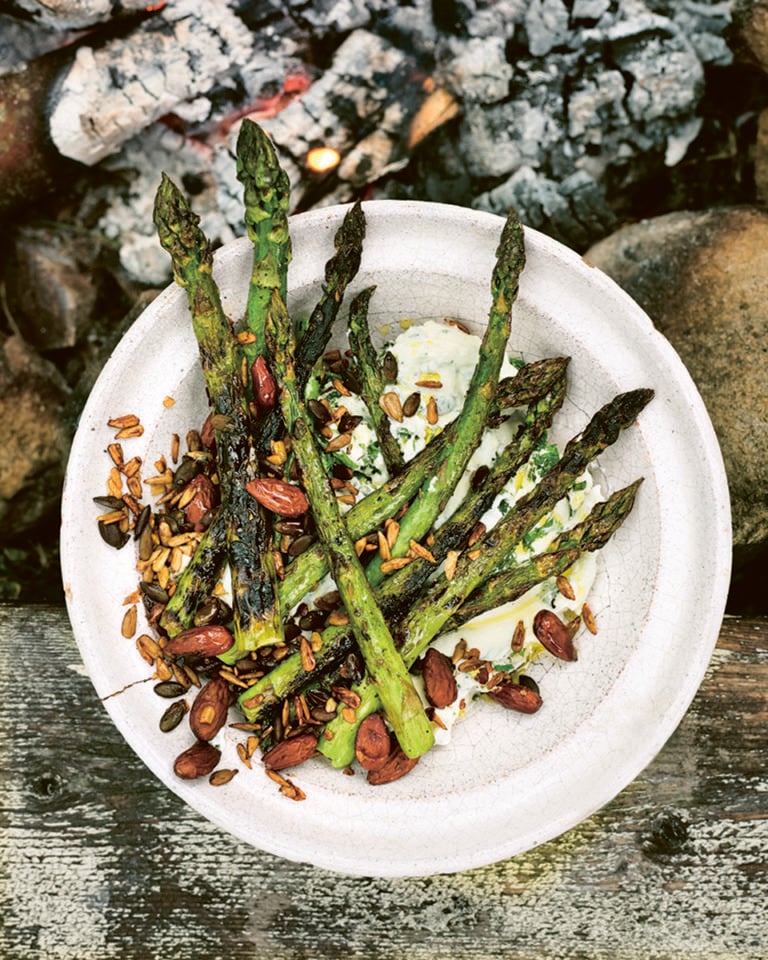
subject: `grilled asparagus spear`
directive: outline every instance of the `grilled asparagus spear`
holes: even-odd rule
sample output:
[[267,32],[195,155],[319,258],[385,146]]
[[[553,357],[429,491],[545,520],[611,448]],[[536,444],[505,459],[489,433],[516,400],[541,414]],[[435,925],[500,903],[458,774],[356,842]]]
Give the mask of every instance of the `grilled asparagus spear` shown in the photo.
[[358,378],[361,390],[361,396],[368,410],[372,425],[380,445],[381,451],[388,474],[392,476],[400,473],[404,465],[403,454],[390,429],[390,419],[378,403],[384,392],[384,378],[375,349],[371,340],[368,322],[368,305],[376,287],[369,287],[356,296],[350,304],[348,327],[349,341],[353,357],[353,362]]
[[236,148],[237,176],[244,188],[245,223],[248,235],[253,243],[253,260],[246,307],[246,326],[253,339],[244,339],[242,349],[250,365],[260,355],[265,356],[264,323],[273,290],[278,290],[282,298],[286,298],[287,270],[291,257],[291,243],[288,225],[288,211],[290,192],[289,178],[280,164],[270,137],[255,123],[246,118],[242,122],[238,135]]
[[218,288],[212,273],[213,256],[210,244],[199,227],[199,217],[192,212],[182,193],[167,176],[163,175],[155,200],[154,218],[161,244],[171,257],[175,279],[186,291],[213,416],[212,420],[216,437],[223,511],[225,519],[227,550],[232,579],[235,646],[244,651],[281,640],[283,632],[276,587],[277,583],[269,532],[261,514],[244,488],[251,475],[251,453],[250,421],[245,393],[240,374],[240,364],[236,341],[222,307]]
[[[525,261],[523,227],[514,214],[510,214],[505,223],[497,250],[497,258],[491,281],[492,301],[488,322],[481,344],[477,362],[457,424],[454,441],[448,449],[435,475],[427,481],[401,521],[398,537],[391,549],[392,556],[399,557],[406,555],[412,541],[420,541],[429,531],[451,495],[480,439],[492,407],[500,370],[511,327],[511,308],[517,295],[519,280]],[[373,583],[382,577],[381,562],[375,559],[369,569],[369,577]]]
[[420,756],[430,748],[434,740],[434,734],[418,693],[394,645],[387,623],[368,583],[327,478],[309,426],[309,417],[299,394],[293,356],[293,331],[291,321],[279,296],[274,294],[267,322],[267,340],[275,372],[282,386],[281,406],[294,451],[303,472],[303,483],[329,563],[358,644],[363,655],[371,682],[375,687],[387,717],[404,752],[411,757]]

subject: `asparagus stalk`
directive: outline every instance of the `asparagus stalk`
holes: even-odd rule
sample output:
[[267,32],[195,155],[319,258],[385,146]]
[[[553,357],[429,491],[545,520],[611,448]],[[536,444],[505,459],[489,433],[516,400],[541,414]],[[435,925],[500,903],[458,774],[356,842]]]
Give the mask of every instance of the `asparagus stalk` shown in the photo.
[[501,562],[492,576],[471,594],[445,626],[445,632],[454,631],[470,620],[519,598],[530,589],[544,581],[564,574],[584,552],[593,552],[602,548],[627,517],[632,508],[642,479],[638,479],[594,506],[589,515],[582,521],[564,532],[551,542],[545,551],[517,564],[508,559]]
[[334,238],[335,253],[326,264],[323,292],[316,306],[307,319],[296,322],[296,366],[299,385],[302,391],[306,383],[311,369],[325,350],[348,285],[359,271],[366,225],[362,206],[358,200],[349,208]]
[[[430,549],[435,563],[417,557],[410,564],[383,580],[376,588],[377,599],[387,620],[397,619],[417,598],[427,580],[450,550],[463,543],[504,485],[525,460],[561,405],[565,391],[565,363],[558,363],[552,369],[551,393],[530,404],[529,414],[519,433],[499,455],[480,489],[470,489],[461,504],[449,519],[439,527]],[[248,719],[254,722],[262,722],[276,701],[296,691],[311,679],[298,653],[287,657],[240,696],[240,703]],[[313,672],[314,677],[336,663],[353,649],[353,631],[328,628],[322,633],[322,645],[316,656]]]
[[[586,519],[565,533],[544,552],[516,566],[509,565],[505,572],[488,580],[445,621],[438,615],[429,622],[429,628],[422,637],[420,646],[403,650],[404,661],[410,667],[433,639],[441,633],[456,629],[476,616],[518,599],[530,589],[549,579],[567,571],[583,553],[600,549],[624,521],[632,508],[638,487],[642,481],[638,480],[595,506]],[[319,749],[335,766],[346,767],[354,758],[354,743],[357,726],[365,717],[380,708],[375,688],[365,679],[354,687],[361,699],[354,724],[339,716],[327,725],[331,738],[320,740]],[[443,612],[438,600],[433,602],[439,614]]]
[[[325,264],[325,281],[322,294],[307,320],[295,323],[297,345],[295,362],[299,392],[303,395],[312,370],[325,351],[347,287],[359,270],[365,231],[365,220],[362,207],[358,201],[347,211],[334,237],[335,254]],[[282,418],[278,409],[274,408],[261,417],[259,434],[255,439],[259,456],[267,456],[271,453],[270,442],[278,437],[283,428]]]
[[372,683],[376,688],[387,717],[404,752],[411,757],[418,757],[430,748],[434,740],[434,734],[420,697],[396,649],[385,619],[370,588],[325,473],[309,427],[309,417],[300,398],[293,358],[293,333],[291,323],[280,297],[274,294],[267,322],[267,336],[275,372],[282,385],[281,406],[294,451],[302,470],[304,486],[329,563]]
[[282,620],[277,597],[275,568],[268,530],[244,485],[250,477],[251,447],[247,401],[239,370],[239,357],[235,339],[222,307],[218,288],[212,274],[213,255],[210,244],[199,227],[199,217],[191,211],[182,193],[164,173],[156,195],[154,217],[161,244],[171,257],[175,279],[186,291],[213,416],[212,420],[217,444],[222,503],[226,526],[227,550],[232,576],[235,644],[240,649],[247,650],[283,639]]
[[279,162],[272,141],[259,125],[246,118],[242,122],[236,144],[237,176],[244,188],[245,224],[248,235],[253,243],[253,260],[248,292],[245,319],[248,330],[253,338],[242,343],[242,349],[250,365],[258,355],[265,355],[264,322],[273,290],[278,290],[282,298],[286,298],[287,270],[291,257],[291,244],[288,225],[288,211],[290,191],[289,179]]
[[519,499],[510,513],[478,542],[477,549],[463,554],[451,582],[435,584],[427,593],[424,604],[412,612],[400,626],[398,636],[402,643],[402,656],[406,662],[412,662],[423,650],[428,642],[425,638],[435,636],[468,596],[492,574],[496,566],[509,556],[528,531],[556,505],[595,457],[616,440],[621,430],[632,424],[653,395],[650,389],[639,389],[618,395],[595,414],[581,435],[569,441],[560,459],[530,493]]
[[381,451],[387,471],[390,476],[400,473],[404,466],[403,454],[390,429],[390,419],[379,404],[385,388],[384,376],[375,349],[371,340],[368,322],[368,305],[376,287],[369,287],[356,296],[350,305],[348,328],[349,343],[352,351],[354,367],[357,373],[361,391],[361,396],[367,408],[372,425],[380,445]]
[[[350,535],[355,540],[369,533],[416,497],[423,486],[436,475],[447,450],[454,444],[459,423],[458,418],[446,426],[427,446],[409,461],[402,473],[394,477],[354,505],[345,517]],[[549,358],[526,365],[513,377],[507,379],[499,385],[499,395],[492,406],[491,417],[495,422],[511,408],[530,403],[547,395],[562,376],[568,364],[567,358]],[[322,547],[317,546],[306,551],[293,561],[286,571],[285,580],[280,583],[280,596],[284,609],[292,609],[328,571]]]
[[201,538],[193,555],[179,577],[173,594],[166,605],[160,618],[160,625],[171,638],[192,624],[197,607],[210,595],[222,573],[227,557],[225,512],[219,508],[215,514],[210,525]]
[[[497,259],[491,281],[492,303],[477,362],[458,421],[453,444],[448,448],[435,476],[427,481],[401,521],[398,537],[391,549],[392,557],[405,556],[412,540],[420,541],[431,528],[464,471],[467,463],[480,441],[485,424],[492,408],[502,362],[511,327],[511,309],[518,292],[519,278],[525,263],[525,253],[523,227],[513,213],[505,223],[497,250]],[[369,579],[374,583],[381,578],[381,561],[376,558],[369,567]]]

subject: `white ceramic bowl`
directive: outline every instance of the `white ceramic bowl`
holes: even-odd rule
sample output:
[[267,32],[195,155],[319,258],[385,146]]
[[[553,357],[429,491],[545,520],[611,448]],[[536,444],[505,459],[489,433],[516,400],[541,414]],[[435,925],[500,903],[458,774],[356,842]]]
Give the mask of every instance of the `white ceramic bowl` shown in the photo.
[[[62,565],[70,618],[86,668],[117,727],[143,761],[168,787],[215,824],[261,849],[351,875],[414,876],[468,869],[514,855],[567,831],[610,800],[640,773],[674,731],[701,682],[721,625],[730,571],[730,518],[726,481],[718,446],[702,401],[681,361],[638,306],[602,273],[545,235],[527,230],[528,259],[514,312],[510,348],[528,360],[553,355],[571,356],[569,394],[553,435],[562,441],[581,428],[594,411],[620,391],[648,385],[656,398],[598,463],[611,490],[644,476],[633,514],[602,552],[591,602],[600,633],[580,644],[579,662],[550,670],[545,678],[545,707],[531,717],[481,705],[456,729],[452,744],[430,753],[408,777],[379,789],[311,760],[293,775],[307,795],[302,803],[285,799],[260,769],[244,770],[224,788],[175,778],[172,761],[191,741],[184,724],[168,735],[158,731],[158,719],[165,705],[152,691],[148,667],[120,631],[124,600],[136,587],[134,544],[116,552],[100,539],[92,496],[102,494],[109,463],[105,450],[114,433],[105,424],[111,416],[136,412],[147,429],[143,437],[125,442],[126,456],[141,455],[148,466],[169,450],[170,436],[200,425],[207,409],[184,292],[172,285],[141,315],[109,360],[86,405],[72,449],[63,499]],[[480,329],[490,306],[489,282],[502,221],[493,215],[446,205],[378,200],[364,206],[368,224],[362,266],[352,291],[377,284],[370,315],[375,325],[397,320],[454,317]],[[290,307],[300,311],[314,305],[343,208],[316,210],[291,219],[294,255],[290,270]],[[227,311],[235,317],[243,310],[251,259],[251,244],[244,238],[219,250],[215,270]],[[225,734],[223,766],[239,766],[234,745],[243,734]]]

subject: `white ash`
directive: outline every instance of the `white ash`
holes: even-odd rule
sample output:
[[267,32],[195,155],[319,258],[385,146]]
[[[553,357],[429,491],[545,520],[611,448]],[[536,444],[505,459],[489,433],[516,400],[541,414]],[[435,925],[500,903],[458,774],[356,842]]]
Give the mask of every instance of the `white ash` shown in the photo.
[[341,35],[348,33],[355,29],[368,26],[373,12],[383,6],[382,1],[370,0],[365,3],[355,0],[303,0],[289,0],[289,6],[293,16],[311,26],[319,37],[330,33]]
[[99,221],[99,228],[106,237],[117,241],[121,265],[133,278],[152,286],[162,286],[170,279],[171,271],[168,255],[159,244],[153,225],[153,206],[161,170],[192,194],[191,201],[195,211],[201,218],[201,227],[212,242],[218,244],[234,239],[236,235],[219,204],[218,191],[213,179],[211,149],[175,133],[160,124],[155,124],[125,145],[119,155],[104,163],[104,168],[123,175],[126,186],[122,189],[113,188],[109,195],[110,205]]
[[31,22],[37,26],[53,27],[57,30],[67,30],[80,29],[107,22],[118,16],[123,17],[132,13],[144,12],[148,5],[147,0],[78,0],[14,0],[14,5],[18,10],[27,12]]
[[532,0],[525,15],[524,24],[527,33],[529,53],[535,57],[541,57],[550,53],[553,49],[566,45],[571,35],[569,12],[562,0]]
[[514,208],[522,221],[531,226],[540,227],[546,224],[548,235],[581,249],[587,247],[591,236],[606,236],[616,225],[616,218],[606,200],[601,186],[585,171],[576,171],[558,182],[544,176],[529,166],[523,166],[501,185],[475,199],[474,207],[503,215]]
[[227,4],[201,4],[195,0],[179,0],[138,26],[127,38],[114,40],[97,49],[85,46],[78,50],[73,64],[60,83],[50,117],[50,134],[62,155],[90,165],[116,152],[122,144],[159,117],[195,99],[226,79],[239,64],[248,62],[254,53],[254,37]]
[[438,70],[438,78],[466,102],[493,103],[508,98],[513,69],[506,56],[505,38],[497,34],[486,37],[473,36],[467,39],[451,38],[439,49],[439,61],[446,65],[444,71]]
[[[629,184],[655,168],[678,164],[699,132],[705,63],[726,63],[725,31],[731,3],[660,0],[495,0],[454,0],[449,11],[427,0],[403,6],[390,0],[292,2],[282,19],[255,24],[261,14],[253,12],[246,28],[226,3],[207,13],[237,26],[238,43],[227,48],[230,60],[244,43],[251,54],[218,70],[208,68],[218,58],[206,56],[192,83],[186,56],[179,67],[173,54],[140,82],[143,90],[161,84],[144,117],[136,116],[136,129],[120,128],[119,134],[136,138],[109,162],[137,180],[104,215],[111,236],[124,245],[123,262],[150,277],[166,267],[156,248],[144,192],[154,193],[159,168],[196,175],[206,186],[192,201],[209,218],[217,237],[242,231],[242,188],[235,176],[234,149],[237,126],[224,113],[251,114],[272,136],[292,185],[292,210],[348,200],[373,183],[373,196],[406,196],[460,203],[504,213],[512,201],[530,223],[574,245],[597,239],[609,228],[615,196],[606,196],[606,184]],[[279,93],[289,73],[298,69],[306,32],[332,39],[335,30],[361,23],[338,45],[330,65],[307,90],[272,118],[251,110],[266,93]],[[452,92],[462,108],[458,118],[432,135],[428,149],[412,156],[407,131],[425,95],[418,83],[431,69],[434,83]],[[170,143],[150,119],[165,91],[166,70],[178,67],[191,83],[178,83],[172,110],[209,149],[202,151]],[[342,154],[340,166],[326,178],[312,176],[305,166],[306,153],[314,146],[333,146]],[[166,39],[184,25],[177,4],[173,20],[160,31]],[[113,97],[104,95],[104,113],[114,110]],[[201,30],[216,31],[201,14]],[[213,106],[223,90],[226,109]],[[138,49],[146,39],[142,32],[132,40]],[[233,101],[239,89],[242,95],[239,112]],[[102,151],[119,149],[112,140]]]

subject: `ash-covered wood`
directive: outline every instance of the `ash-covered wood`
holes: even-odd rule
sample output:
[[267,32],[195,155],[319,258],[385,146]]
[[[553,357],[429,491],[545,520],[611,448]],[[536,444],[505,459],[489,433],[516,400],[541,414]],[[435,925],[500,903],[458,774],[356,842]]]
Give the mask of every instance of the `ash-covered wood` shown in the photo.
[[63,72],[49,104],[51,138],[63,156],[91,165],[117,152],[130,138],[170,111],[190,123],[201,124],[215,117],[217,100],[242,108],[271,85],[283,87],[288,54],[293,49],[290,38],[274,43],[271,37],[248,31],[229,3],[201,4],[192,0],[181,0],[168,5],[125,37],[112,40],[100,47],[80,46],[69,69]]

